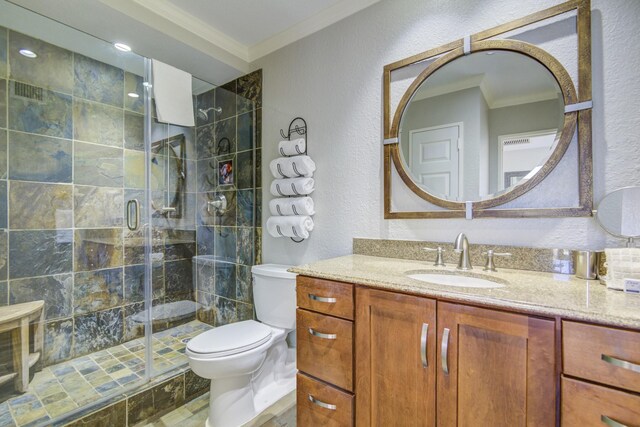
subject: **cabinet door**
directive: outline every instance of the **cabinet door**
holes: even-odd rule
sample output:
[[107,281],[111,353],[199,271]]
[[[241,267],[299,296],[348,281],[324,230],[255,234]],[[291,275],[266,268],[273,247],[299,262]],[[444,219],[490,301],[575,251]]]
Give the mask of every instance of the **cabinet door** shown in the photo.
[[363,288],[357,288],[356,296],[356,425],[365,427],[372,426],[435,426],[435,333],[435,300]]
[[439,426],[524,426],[535,427],[556,425],[556,396],[555,325],[554,321],[449,303],[438,303],[438,377],[437,381],[438,407],[437,417]]

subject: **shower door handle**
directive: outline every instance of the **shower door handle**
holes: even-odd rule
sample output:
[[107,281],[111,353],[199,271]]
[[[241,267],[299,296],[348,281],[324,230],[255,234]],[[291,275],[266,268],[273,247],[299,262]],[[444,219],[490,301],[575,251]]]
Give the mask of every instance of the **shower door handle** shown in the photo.
[[[139,201],[136,199],[132,199],[127,202],[126,209],[126,216],[127,226],[131,231],[135,231],[139,229],[140,223],[140,212]],[[133,219],[136,219],[134,224]],[[132,211],[132,206],[133,208],[133,214]]]

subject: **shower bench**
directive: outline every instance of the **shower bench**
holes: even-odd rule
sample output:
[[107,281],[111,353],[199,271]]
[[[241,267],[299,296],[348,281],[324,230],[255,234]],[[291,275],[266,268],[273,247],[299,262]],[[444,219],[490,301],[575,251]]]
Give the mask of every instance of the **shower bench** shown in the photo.
[[[13,372],[0,376],[0,384],[14,380],[16,390],[20,392],[27,391],[29,380],[29,371],[38,361],[42,355],[44,326],[43,321],[43,314],[44,300],[30,302],[0,307],[0,333],[11,332],[11,340],[13,364]],[[29,348],[31,328],[33,335],[33,344],[34,352],[30,353]],[[31,321],[35,321],[32,328],[30,326]]]

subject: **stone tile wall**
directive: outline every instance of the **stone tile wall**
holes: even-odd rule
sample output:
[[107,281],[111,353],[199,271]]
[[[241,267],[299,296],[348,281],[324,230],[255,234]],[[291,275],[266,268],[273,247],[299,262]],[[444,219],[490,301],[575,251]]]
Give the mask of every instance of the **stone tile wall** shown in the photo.
[[92,426],[119,426],[123,427],[137,425],[150,418],[159,416],[179,407],[205,393],[209,390],[209,382],[193,374],[191,370],[187,370],[168,379],[160,379],[151,384],[143,390],[137,392],[120,400],[114,398],[115,403],[96,408],[85,409],[84,414],[79,414],[73,417],[74,420],[63,421],[55,426],[75,427]]
[[[118,68],[13,31],[0,27],[0,306],[41,299],[45,300],[45,364],[51,364],[86,354],[144,335],[144,326],[133,317],[143,309],[144,249],[142,231],[130,232],[125,225],[125,204],[132,198],[144,199],[144,118],[142,78]],[[185,128],[153,122],[151,140],[156,141],[184,134],[186,183],[181,194],[182,214],[178,217],[153,214],[153,306],[176,301],[196,301],[201,304],[197,318],[215,326],[253,317],[253,298],[251,290],[251,266],[260,262],[261,234],[260,222],[261,191],[260,172],[262,72],[257,71],[196,97],[196,108],[220,107],[221,113],[209,112],[209,121],[198,119],[196,128]],[[166,153],[159,152],[152,165],[152,194],[155,205],[163,203]],[[205,206],[218,193],[226,196],[229,208],[223,215],[209,214]],[[219,184],[218,163],[232,160],[233,183]],[[192,320],[191,316],[153,322],[155,330]],[[32,60],[17,54],[18,49],[29,45],[39,56]],[[0,366],[8,349],[0,345]],[[125,96],[131,92],[139,93],[139,99]]]
[[[221,109],[220,113],[209,111],[209,120],[198,119],[196,124],[197,158],[197,254],[195,271],[197,287],[198,319],[216,326],[253,318],[253,299],[251,283],[251,266],[261,263],[261,133],[262,91],[262,71],[259,70],[197,96],[197,108],[202,109],[213,107]],[[214,200],[217,195],[223,195],[229,205],[224,213],[211,213],[207,211],[207,202]],[[232,162],[232,183],[221,183],[219,165],[228,161]]]
[[[43,362],[48,365],[99,350],[144,335],[143,325],[132,317],[143,309],[144,246],[141,232],[130,232],[125,226],[125,203],[132,198],[144,199],[144,115],[142,77],[118,68],[13,31],[0,27],[0,229],[0,306],[41,299],[45,301],[45,348]],[[153,140],[184,133],[187,153],[183,216],[169,219],[159,215],[154,218],[154,249],[156,262],[153,267],[154,305],[179,300],[194,300],[191,261],[196,245],[195,209],[196,187],[195,128],[182,128],[154,123]],[[163,200],[165,153],[158,153],[152,167],[154,200]],[[38,58],[30,59],[17,54],[25,46],[38,53]],[[0,362],[8,353],[4,337],[0,337]],[[171,321],[154,323],[156,329],[171,326]],[[139,93],[138,99],[125,96],[130,92]]]

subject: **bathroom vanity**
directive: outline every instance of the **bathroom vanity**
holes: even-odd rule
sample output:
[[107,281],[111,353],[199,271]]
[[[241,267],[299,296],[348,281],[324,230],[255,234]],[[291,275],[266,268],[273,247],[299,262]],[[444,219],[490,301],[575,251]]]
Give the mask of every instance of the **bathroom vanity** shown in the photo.
[[[302,426],[386,426],[390,425],[451,426],[459,425],[524,426],[585,426],[589,425],[638,426],[640,418],[640,297],[609,290],[596,281],[579,280],[572,276],[520,270],[501,269],[497,272],[485,273],[477,267],[470,273],[460,273],[453,267],[432,268],[432,263],[361,255],[353,255],[318,262],[293,269],[299,275],[297,281],[298,423]],[[481,278],[497,283],[493,288],[458,287],[421,281],[409,277],[421,273],[454,277]]]

